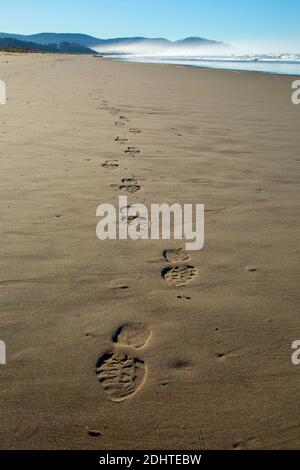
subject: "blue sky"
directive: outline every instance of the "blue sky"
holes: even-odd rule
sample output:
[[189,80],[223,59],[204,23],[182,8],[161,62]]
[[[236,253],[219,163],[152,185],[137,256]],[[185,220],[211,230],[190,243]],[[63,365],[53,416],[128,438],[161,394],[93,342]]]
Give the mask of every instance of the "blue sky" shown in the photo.
[[191,36],[200,36],[235,43],[247,44],[251,42],[258,44],[283,44],[292,49],[300,49],[300,0],[84,0],[14,0],[6,1],[2,0],[0,30],[4,32],[22,33],[27,34],[45,31],[58,32],[80,32],[97,36],[102,38],[128,36],[164,37],[175,39]]

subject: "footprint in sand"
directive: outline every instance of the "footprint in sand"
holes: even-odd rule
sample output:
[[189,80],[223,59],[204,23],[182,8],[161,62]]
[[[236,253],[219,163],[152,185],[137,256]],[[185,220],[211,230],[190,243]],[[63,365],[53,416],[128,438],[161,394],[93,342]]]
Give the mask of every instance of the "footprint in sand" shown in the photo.
[[129,122],[129,118],[128,118],[125,116],[119,116],[119,120],[123,121],[124,122]]
[[185,262],[189,261],[190,257],[188,253],[183,250],[182,248],[177,248],[179,249],[173,249],[165,250],[163,254],[163,256],[168,263],[176,263]]
[[145,382],[147,370],[143,361],[132,357],[124,353],[117,352],[103,355],[98,361],[96,369],[97,376],[102,386],[107,393],[110,401],[117,403],[124,401],[135,395],[138,392]]
[[124,185],[136,184],[138,183],[137,179],[133,176],[132,177],[122,178],[121,183]]
[[177,265],[173,267],[166,267],[162,272],[162,276],[165,281],[169,284],[178,287],[183,287],[188,283],[194,280],[197,275],[197,270],[193,266],[189,265]]
[[111,111],[110,111],[112,115],[116,115],[120,112],[120,108],[113,108],[115,107],[111,108]]
[[131,216],[126,216],[128,217],[123,216],[122,221],[127,223],[128,224],[129,224],[137,220],[138,218],[139,220],[139,216],[137,215],[133,215]]
[[134,157],[140,154],[142,152],[136,147],[129,147],[125,150],[125,154],[130,156]]
[[119,143],[122,144],[124,144],[128,142],[128,139],[126,138],[116,137],[114,140]]
[[[121,218],[121,222],[127,224],[127,225],[134,224],[137,226],[139,225],[140,226],[143,224],[147,224],[147,219],[139,214],[138,212],[134,214],[134,213],[129,215],[128,212],[131,208],[131,206],[129,205],[121,209],[121,214],[122,214]],[[126,209],[126,213],[124,212]]]
[[121,121],[116,121],[115,124],[116,127],[124,127],[125,126],[125,122]]
[[141,190],[141,186],[137,184],[128,184],[124,185],[120,185],[119,188],[122,192],[123,191],[131,193],[135,193]]
[[162,278],[169,284],[178,287],[183,287],[188,283],[194,280],[198,273],[195,267],[186,263],[190,260],[190,255],[185,251],[181,248],[177,248],[173,249],[168,249],[163,252],[163,256],[166,262],[171,265],[164,268],[161,273]]
[[138,134],[142,132],[140,129],[136,128],[131,128],[130,127],[129,132],[134,134]]
[[118,169],[120,166],[119,161],[117,160],[108,160],[101,166],[108,169]]
[[145,226],[147,225],[147,219],[136,214],[137,215],[132,215],[122,216],[121,220],[122,222],[127,224],[128,225],[135,225],[136,227],[137,232],[139,227],[140,229],[142,225]]
[[145,347],[150,341],[152,337],[152,332],[149,327],[138,321],[133,321],[122,325],[113,336],[112,339],[118,351],[104,354],[99,360],[96,366],[96,374],[102,386],[107,393],[110,401],[117,403],[127,400],[138,392],[145,382],[147,373],[147,369],[143,360],[134,357],[121,351],[120,348],[131,348],[140,349]]
[[121,184],[118,188],[122,191],[133,193],[137,192],[142,189],[135,177],[127,177],[129,178],[124,178],[121,180]]
[[135,322],[130,322],[125,324],[119,328],[113,337],[113,342],[119,346],[126,347],[133,347],[138,349],[143,348],[149,343],[152,337],[152,332],[150,328],[142,323],[137,321]]

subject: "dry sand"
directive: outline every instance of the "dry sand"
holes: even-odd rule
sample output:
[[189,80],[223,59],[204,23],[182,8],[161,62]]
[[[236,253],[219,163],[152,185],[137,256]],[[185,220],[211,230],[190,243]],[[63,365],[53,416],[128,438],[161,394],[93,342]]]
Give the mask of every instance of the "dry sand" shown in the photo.
[[[0,267],[0,337],[7,345],[7,366],[0,366],[1,449],[279,449],[300,448],[299,418],[300,368],[291,364],[291,343],[300,338],[299,303],[299,177],[300,147],[299,126],[300,108],[291,104],[291,77],[194,69],[164,65],[120,63],[92,57],[0,53],[0,79],[7,81],[8,105],[1,106],[0,151],[1,166],[0,203],[1,230]],[[99,241],[96,237],[96,207],[103,202],[118,203],[120,180],[134,175],[142,190],[128,195],[131,202],[204,203],[206,208],[206,242],[204,250],[192,253],[190,263],[198,274],[186,287],[175,287],[162,279],[161,272],[167,264],[161,257],[164,250],[181,244],[163,241]],[[104,390],[109,373],[129,371],[128,389]],[[120,325],[140,321],[146,329],[129,326],[112,340]],[[104,168],[102,164],[111,159],[120,161],[117,169]],[[134,157],[124,153],[128,145],[141,151]],[[128,144],[114,141],[116,137],[128,139]],[[107,352],[105,365],[98,360]]]

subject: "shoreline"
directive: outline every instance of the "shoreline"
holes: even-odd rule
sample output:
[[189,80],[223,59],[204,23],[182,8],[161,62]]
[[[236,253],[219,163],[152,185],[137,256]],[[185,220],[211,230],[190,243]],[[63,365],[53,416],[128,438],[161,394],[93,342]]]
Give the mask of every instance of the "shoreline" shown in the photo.
[[170,65],[178,67],[186,67],[195,69],[208,70],[213,71],[213,70],[226,72],[241,73],[249,73],[253,74],[254,73],[279,76],[288,77],[300,77],[300,73],[298,74],[292,74],[275,72],[267,71],[249,70],[235,69],[228,69],[216,67],[197,66],[193,65],[183,64],[168,63],[160,62],[151,62],[135,61],[123,59],[114,59],[112,56],[107,58],[116,62],[137,63],[141,64],[162,65]]
[[71,54],[63,52],[59,53],[59,52],[24,50],[14,49],[16,50],[8,50],[0,49],[0,53],[15,54],[25,54],[29,55],[32,54],[36,55],[40,54],[47,55],[57,55],[60,57],[64,56],[91,57],[104,60],[115,62],[131,63],[145,65],[164,65],[204,70],[221,72],[242,73],[270,75],[286,77],[290,77],[291,78],[296,77],[300,78],[300,74],[292,74],[275,72],[267,71],[249,70],[235,69],[227,69],[216,67],[197,66],[193,65],[183,64],[177,64],[173,63],[133,61],[124,59],[117,58],[117,59],[111,56],[99,55],[96,51],[94,55],[92,54],[76,54],[78,53]]

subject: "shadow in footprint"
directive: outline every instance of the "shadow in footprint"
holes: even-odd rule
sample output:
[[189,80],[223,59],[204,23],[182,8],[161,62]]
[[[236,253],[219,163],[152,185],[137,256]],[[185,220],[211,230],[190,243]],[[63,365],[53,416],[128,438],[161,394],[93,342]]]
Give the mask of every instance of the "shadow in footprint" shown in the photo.
[[125,346],[133,347],[139,349],[144,347],[148,344],[152,337],[152,332],[150,328],[141,322],[130,322],[121,326],[113,336],[112,341],[119,346],[127,347]]
[[186,252],[181,248],[177,249],[172,249],[166,250],[163,252],[163,256],[168,263],[176,263],[189,261],[190,257],[188,253]]
[[123,178],[121,181],[122,184],[125,185],[137,184],[138,183],[136,178],[134,177],[129,177],[127,178]]

